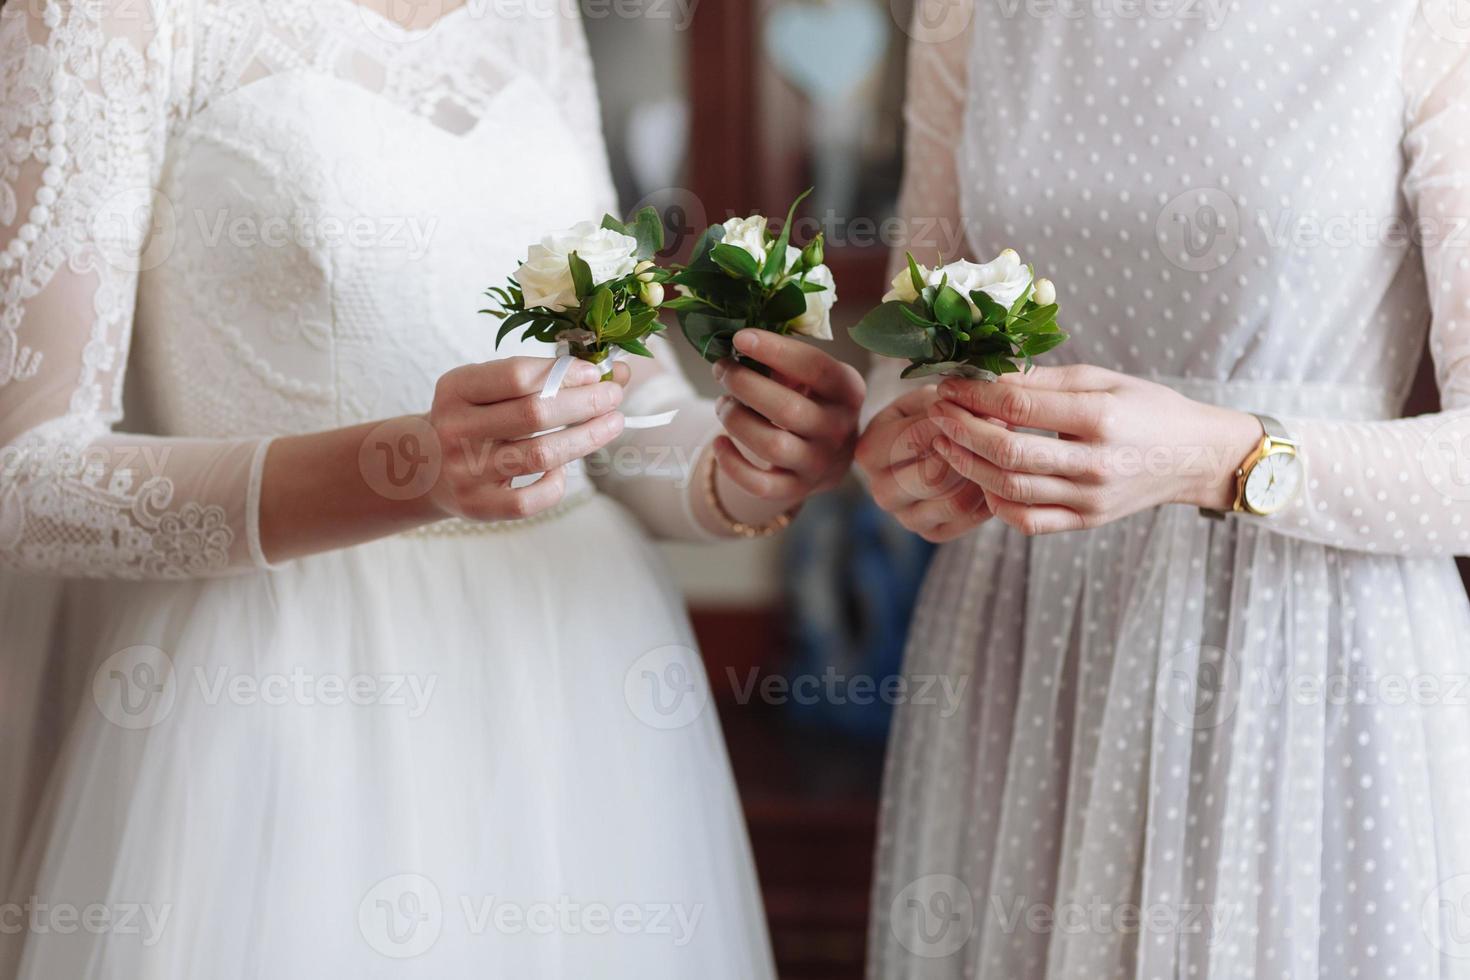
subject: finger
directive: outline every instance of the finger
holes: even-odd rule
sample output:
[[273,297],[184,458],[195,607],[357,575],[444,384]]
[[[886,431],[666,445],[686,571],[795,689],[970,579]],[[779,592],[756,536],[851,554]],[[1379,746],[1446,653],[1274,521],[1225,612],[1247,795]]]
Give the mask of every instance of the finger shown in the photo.
[[1026,372],[1002,375],[999,383],[1026,387],[1075,392],[1107,390],[1114,386],[1119,376],[1105,369],[1089,364],[1035,367]]
[[1029,505],[1054,504],[1076,508],[1082,507],[1094,491],[1061,477],[1004,471],[982,457],[963,448],[945,437],[940,437],[935,443],[936,451],[956,473],[996,496],[1012,502]]
[[808,387],[822,400],[852,408],[860,408],[867,390],[860,372],[818,348],[794,338],[759,329],[745,329],[737,332],[732,343],[738,352],[776,370],[794,382]]
[[888,476],[908,501],[938,500],[964,490],[971,483],[942,457],[934,453],[894,468]]
[[718,436],[713,445],[717,464],[725,475],[745,492],[762,499],[794,499],[802,495],[805,486],[796,476],[787,471],[761,469],[750,463],[727,436]]
[[612,380],[579,387],[564,388],[551,398],[542,398],[538,393],[473,409],[471,416],[474,425],[493,438],[518,438],[562,426],[577,424],[610,413],[622,403],[626,392],[623,386]]
[[[462,366],[447,373],[440,379],[438,391],[470,404],[487,405],[539,393],[544,385],[555,361],[551,359],[521,356]],[[601,378],[600,369],[584,361],[575,361],[567,372],[564,388],[596,384]]]
[[928,458],[934,455],[932,441],[941,433],[936,423],[925,416],[914,417],[899,417],[881,423],[875,419],[867,428],[857,445],[856,458],[859,465],[870,474],[884,472],[904,465],[914,460]]
[[630,365],[624,362],[620,361],[614,365],[612,374],[609,380],[613,381],[620,385],[627,387],[632,378],[632,369]]
[[501,505],[508,519],[526,519],[546,511],[557,505],[564,499],[566,486],[565,468],[558,468],[546,473],[535,482],[524,487],[498,491],[504,496]]
[[983,489],[972,484],[941,499],[921,501],[906,509],[899,517],[906,526],[927,531],[958,522],[968,521],[975,523],[989,514]]
[[826,438],[835,436],[838,421],[834,410],[826,408],[815,400],[753,370],[728,359],[714,365],[714,375],[727,392],[749,408],[783,429],[810,438]]
[[584,457],[610,443],[623,432],[625,419],[621,413],[612,412],[583,423],[531,439],[499,445],[495,453],[494,464],[495,475],[504,480],[531,474],[547,472]]
[[933,407],[931,416],[944,436],[1006,471],[1082,478],[1090,476],[1091,452],[1084,445],[1012,430],[978,418],[966,410],[946,401],[940,401]]
[[869,427],[891,423],[907,417],[926,416],[929,407],[939,398],[935,385],[926,385],[906,392],[895,399],[873,416],[869,423]]
[[775,466],[805,474],[821,465],[819,456],[812,444],[798,436],[774,425],[729,396],[723,396],[716,402],[716,411],[730,436],[765,461]]
[[1108,396],[1100,392],[1059,391],[1027,385],[991,383],[971,380],[947,379],[937,387],[940,397],[957,405],[976,415],[997,418],[1013,426],[1046,430],[1090,438],[1098,431]]
[[991,509],[997,518],[1026,536],[1034,536],[1086,529],[1087,523],[1080,514],[1067,508],[1054,506],[1029,506],[991,497]]

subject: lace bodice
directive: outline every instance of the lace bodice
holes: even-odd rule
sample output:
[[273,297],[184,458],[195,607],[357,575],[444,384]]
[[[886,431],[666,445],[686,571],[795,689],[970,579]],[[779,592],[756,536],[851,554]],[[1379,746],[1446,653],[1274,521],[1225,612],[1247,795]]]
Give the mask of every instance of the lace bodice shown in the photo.
[[[247,570],[264,564],[255,517],[267,438],[424,411],[440,374],[463,363],[545,348],[495,349],[479,292],[511,269],[526,245],[548,230],[613,208],[590,65],[575,7],[549,0],[505,6],[470,2],[427,30],[409,31],[348,0],[178,0],[150,4],[38,0],[0,10],[0,446],[0,558],[24,568],[75,575],[174,577]],[[689,390],[666,377],[661,398]]]
[[[1195,397],[1277,415],[1304,445],[1310,486],[1295,508],[1267,525],[1287,535],[1349,549],[1419,555],[1470,553],[1470,32],[1455,16],[1453,0],[1377,4],[1352,17],[1332,3],[1225,4],[1218,24],[1192,17],[1063,16],[1007,17],[994,5],[923,0],[916,18],[908,100],[909,148],[902,208],[916,255],[992,254],[1013,245],[1057,281],[1072,342],[1051,355],[1164,381]],[[1396,421],[1428,336],[1445,411]],[[881,405],[896,389],[892,364],[875,371],[871,398]]]

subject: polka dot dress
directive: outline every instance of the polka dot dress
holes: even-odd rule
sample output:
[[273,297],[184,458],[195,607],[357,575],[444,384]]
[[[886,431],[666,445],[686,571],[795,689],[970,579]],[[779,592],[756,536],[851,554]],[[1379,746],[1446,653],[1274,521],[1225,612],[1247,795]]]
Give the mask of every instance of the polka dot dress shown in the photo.
[[[1070,343],[1050,356],[1158,380],[1198,400],[1276,416],[1304,446],[1309,480],[1294,508],[1276,518],[1211,521],[1184,507],[1157,508],[1091,531],[1028,540],[995,521],[940,551],[925,588],[905,662],[910,679],[942,678],[961,695],[903,705],[893,732],[881,827],[869,975],[977,980],[1342,980],[1432,980],[1470,976],[1470,609],[1450,555],[1470,553],[1470,23],[1444,0],[1107,3],[922,3],[913,31],[904,212],[915,257],[989,256],[1012,246],[1057,283]],[[1445,411],[1413,420],[1397,418],[1427,340]],[[892,363],[876,367],[872,397],[881,405],[897,391]]]

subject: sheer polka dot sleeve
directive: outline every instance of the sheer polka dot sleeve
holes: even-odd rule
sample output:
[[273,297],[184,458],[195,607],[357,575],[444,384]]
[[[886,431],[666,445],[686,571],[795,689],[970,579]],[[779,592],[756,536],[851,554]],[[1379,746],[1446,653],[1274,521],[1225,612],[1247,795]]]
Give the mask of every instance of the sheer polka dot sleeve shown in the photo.
[[[968,62],[975,11],[972,0],[920,0],[910,25],[909,70],[905,108],[906,139],[905,168],[899,205],[902,240],[895,249],[890,271],[895,274],[903,267],[905,250],[911,252],[919,262],[930,265],[967,256],[956,158],[965,114]],[[863,424],[907,389],[919,385],[899,380],[903,363],[875,356],[869,378],[869,395],[863,414]]]
[[1404,69],[1407,119],[1404,149],[1408,168],[1403,191],[1423,237],[1422,255],[1432,308],[1429,341],[1443,406],[1441,413],[1405,420],[1357,423],[1316,419],[1283,419],[1293,436],[1302,442],[1308,466],[1308,488],[1292,510],[1275,519],[1282,533],[1353,550],[1409,555],[1470,555],[1470,237],[1465,230],[1470,226],[1470,29],[1441,7],[1454,0],[1431,0],[1423,5],[1406,48]]

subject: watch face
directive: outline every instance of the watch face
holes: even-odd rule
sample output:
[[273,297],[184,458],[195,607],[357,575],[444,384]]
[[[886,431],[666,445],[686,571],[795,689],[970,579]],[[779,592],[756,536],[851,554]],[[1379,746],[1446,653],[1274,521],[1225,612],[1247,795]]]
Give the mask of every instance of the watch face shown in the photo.
[[1245,502],[1250,509],[1259,514],[1267,515],[1279,512],[1291,502],[1299,489],[1302,475],[1302,466],[1298,457],[1290,453],[1276,453],[1264,457],[1256,464],[1247,478],[1245,486]]

